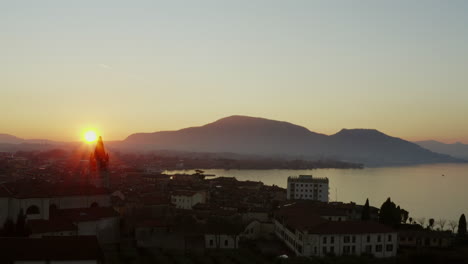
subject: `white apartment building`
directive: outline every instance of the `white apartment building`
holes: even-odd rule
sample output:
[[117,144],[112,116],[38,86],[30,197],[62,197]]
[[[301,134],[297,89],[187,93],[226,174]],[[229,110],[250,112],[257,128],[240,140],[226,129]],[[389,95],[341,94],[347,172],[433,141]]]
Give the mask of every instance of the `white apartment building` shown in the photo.
[[368,254],[379,258],[396,256],[398,241],[396,232],[381,224],[373,222],[343,221],[339,222],[331,221],[327,223],[319,225],[312,229],[292,230],[283,225],[278,221],[274,219],[275,229],[275,234],[291,249],[299,256],[314,256],[321,257],[329,255],[341,256],[344,255],[357,255]]
[[294,200],[312,200],[325,202],[329,202],[329,182],[328,178],[318,178],[311,175],[301,175],[297,177],[293,176],[288,177],[287,186],[287,199]]

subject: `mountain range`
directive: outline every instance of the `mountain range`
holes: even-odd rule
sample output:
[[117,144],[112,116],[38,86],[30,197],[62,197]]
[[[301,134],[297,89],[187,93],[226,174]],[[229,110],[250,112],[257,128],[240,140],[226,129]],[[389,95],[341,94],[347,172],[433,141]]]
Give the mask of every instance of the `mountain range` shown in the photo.
[[230,152],[242,154],[252,154],[305,159],[319,159],[330,158],[350,162],[361,163],[367,166],[379,166],[447,162],[461,162],[462,160],[443,154],[433,152],[413,143],[398,138],[392,137],[373,129],[344,129],[333,135],[326,135],[314,132],[294,124],[261,118],[242,116],[231,116],[203,126],[183,129],[175,131],[166,131],[150,133],[140,133],[132,134],[119,144],[121,148],[145,150],[160,149],[167,149],[183,151],[204,152]]
[[[344,129],[333,135],[320,134],[291,123],[246,116],[230,116],[199,127],[192,127],[174,131],[164,131],[149,133],[135,133],[120,141],[107,142],[107,146],[116,149],[127,151],[158,151],[162,150],[213,153],[233,153],[245,155],[256,155],[292,159],[296,158],[313,160],[332,159],[356,163],[361,163],[367,166],[380,166],[451,162],[464,162],[464,160],[447,155],[434,152],[414,143],[398,138],[392,137],[373,129]],[[50,141],[24,140],[0,133],[0,144],[0,148],[20,143],[24,145],[41,143],[45,146],[51,146],[63,144]]]

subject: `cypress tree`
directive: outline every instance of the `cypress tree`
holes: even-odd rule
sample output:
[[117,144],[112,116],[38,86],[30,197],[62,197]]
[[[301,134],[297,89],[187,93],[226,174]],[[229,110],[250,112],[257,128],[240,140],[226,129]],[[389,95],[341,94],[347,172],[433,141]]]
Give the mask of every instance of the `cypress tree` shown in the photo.
[[458,227],[458,231],[457,233],[460,238],[465,238],[467,230],[467,226],[466,219],[464,214],[463,213],[460,217]]
[[365,221],[370,220],[370,210],[369,201],[370,200],[366,199],[366,202],[362,210],[361,220]]

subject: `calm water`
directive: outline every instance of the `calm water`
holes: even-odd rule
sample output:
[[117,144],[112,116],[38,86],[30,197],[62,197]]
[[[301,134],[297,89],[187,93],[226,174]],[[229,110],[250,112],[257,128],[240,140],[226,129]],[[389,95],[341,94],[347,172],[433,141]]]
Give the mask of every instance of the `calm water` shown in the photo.
[[321,177],[328,177],[330,181],[330,200],[348,202],[352,201],[361,204],[365,203],[366,198],[370,198],[370,205],[378,207],[389,197],[396,203],[410,212],[410,217],[417,218],[422,217],[429,218],[453,220],[458,220],[462,213],[468,214],[468,164],[436,164],[434,165],[425,165],[398,167],[366,168],[361,170],[343,169],[290,170],[206,170],[205,173],[220,176],[233,176],[240,180],[246,180],[261,181],[269,185],[276,185],[286,188],[287,176],[293,176],[303,174],[310,174]]

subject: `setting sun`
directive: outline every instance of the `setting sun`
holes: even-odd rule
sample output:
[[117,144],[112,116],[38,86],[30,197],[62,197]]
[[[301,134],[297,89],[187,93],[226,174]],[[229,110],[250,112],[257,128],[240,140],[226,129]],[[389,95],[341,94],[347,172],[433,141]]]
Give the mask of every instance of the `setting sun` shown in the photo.
[[84,137],[87,142],[93,142],[97,140],[97,133],[96,135],[95,131],[87,131],[86,133],[85,131]]

